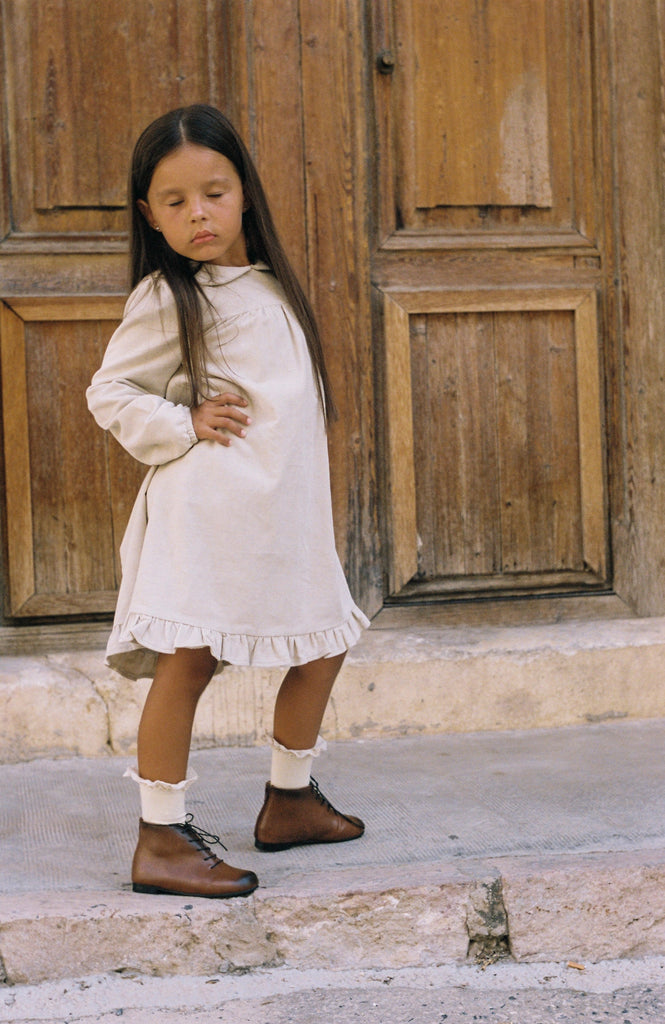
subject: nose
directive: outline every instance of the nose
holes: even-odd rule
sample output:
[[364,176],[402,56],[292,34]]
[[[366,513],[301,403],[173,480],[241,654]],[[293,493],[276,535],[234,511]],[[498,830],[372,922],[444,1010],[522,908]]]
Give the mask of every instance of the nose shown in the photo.
[[203,203],[201,197],[196,197],[191,200],[189,212],[190,218],[193,221],[202,219],[205,215],[203,207]]

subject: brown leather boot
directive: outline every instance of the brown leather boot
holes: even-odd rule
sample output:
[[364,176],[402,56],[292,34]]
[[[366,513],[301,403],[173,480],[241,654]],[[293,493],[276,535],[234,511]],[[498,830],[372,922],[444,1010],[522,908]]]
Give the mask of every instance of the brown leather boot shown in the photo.
[[364,824],[359,818],[339,813],[322,794],[315,780],[311,779],[307,787],[296,789],[282,789],[272,786],[270,782],[266,784],[265,801],[257,819],[255,830],[255,846],[261,851],[272,852],[286,849],[297,845],[342,842],[359,838],[364,832]]
[[133,892],[141,893],[220,898],[248,895],[258,886],[258,879],[253,872],[235,868],[223,862],[207,846],[204,839],[213,844],[219,842],[219,838],[193,826],[190,815],[184,824],[159,825],[139,820],[139,838],[132,865]]

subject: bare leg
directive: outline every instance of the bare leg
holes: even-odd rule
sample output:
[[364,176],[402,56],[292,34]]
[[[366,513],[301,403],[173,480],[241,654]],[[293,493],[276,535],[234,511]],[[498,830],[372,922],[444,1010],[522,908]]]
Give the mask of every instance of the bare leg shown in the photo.
[[291,667],[285,677],[277,696],[274,713],[274,737],[277,742],[292,750],[310,749],[315,746],[323,717],[334,683],[345,657],[343,653],[336,656],[319,659],[303,665]]
[[210,681],[217,663],[208,648],[200,649],[177,649],[174,654],[160,654],[158,660],[153,682],[145,703],[138,731],[138,766],[140,778],[176,784],[186,778],[194,716],[199,699]]

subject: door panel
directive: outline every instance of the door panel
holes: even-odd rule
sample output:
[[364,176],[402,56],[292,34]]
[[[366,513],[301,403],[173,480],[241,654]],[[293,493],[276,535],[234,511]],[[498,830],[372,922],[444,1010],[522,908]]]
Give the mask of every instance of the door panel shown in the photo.
[[[480,4],[472,0],[394,0],[390,13],[381,20],[384,46],[387,22],[392,25],[390,45],[398,57],[394,75],[379,76],[377,100],[383,126],[393,137],[379,141],[383,161],[389,146],[394,149],[395,176],[381,175],[381,188],[394,191],[395,209],[383,230],[402,229],[394,244],[407,245],[409,231],[462,229],[468,236],[481,231],[478,246],[507,244],[505,233],[521,233],[524,246],[526,230],[552,233],[551,241],[570,245],[577,236],[593,241],[595,229],[592,114],[592,64],[589,0],[528,0],[504,0]],[[530,244],[542,245],[543,239],[535,236]],[[497,239],[490,236],[495,228],[502,233]],[[459,239],[447,238],[448,244],[459,244]]]
[[444,4],[416,3],[411,8],[412,24],[401,13],[400,23],[411,28],[412,36],[403,38],[402,49],[412,53],[414,62],[413,103],[415,143],[414,164],[415,208],[430,210],[440,207],[552,207],[547,79],[547,33],[548,27],[544,0],[505,0],[485,5],[485,15],[474,17],[467,1],[455,0]]
[[23,617],[111,611],[119,578],[117,547],[129,514],[132,499],[145,472],[96,427],[85,406],[85,394],[92,368],[99,365],[109,335],[122,313],[123,300],[101,297],[76,298],[12,299],[0,308],[0,331],[8,545],[11,615]]
[[152,118],[179,104],[208,98],[211,103],[220,98],[219,69],[223,63],[220,51],[224,37],[220,5],[191,3],[186,0],[106,0],[102,6],[73,0],[5,0],[3,7],[7,57],[6,74],[10,172],[15,232],[96,232],[123,231],[128,158],[137,134]]
[[586,288],[517,292],[390,292],[385,296],[386,402],[389,434],[397,440],[389,449],[389,476],[394,485],[389,508],[391,544],[391,587],[412,596],[483,587],[577,585],[603,581],[606,571],[602,443],[595,290]]

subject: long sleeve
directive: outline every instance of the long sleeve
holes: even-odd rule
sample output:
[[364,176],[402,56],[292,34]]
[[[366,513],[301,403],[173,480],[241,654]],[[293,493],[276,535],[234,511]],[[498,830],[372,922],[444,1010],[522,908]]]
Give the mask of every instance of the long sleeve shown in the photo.
[[197,442],[188,405],[174,403],[166,398],[168,384],[181,368],[181,360],[174,300],[167,286],[155,287],[151,279],[144,279],[128,298],[123,319],[109,342],[101,367],[94,376],[86,394],[89,409],[99,425],[110,432],[134,458],[149,465],[159,465],[180,457]]

